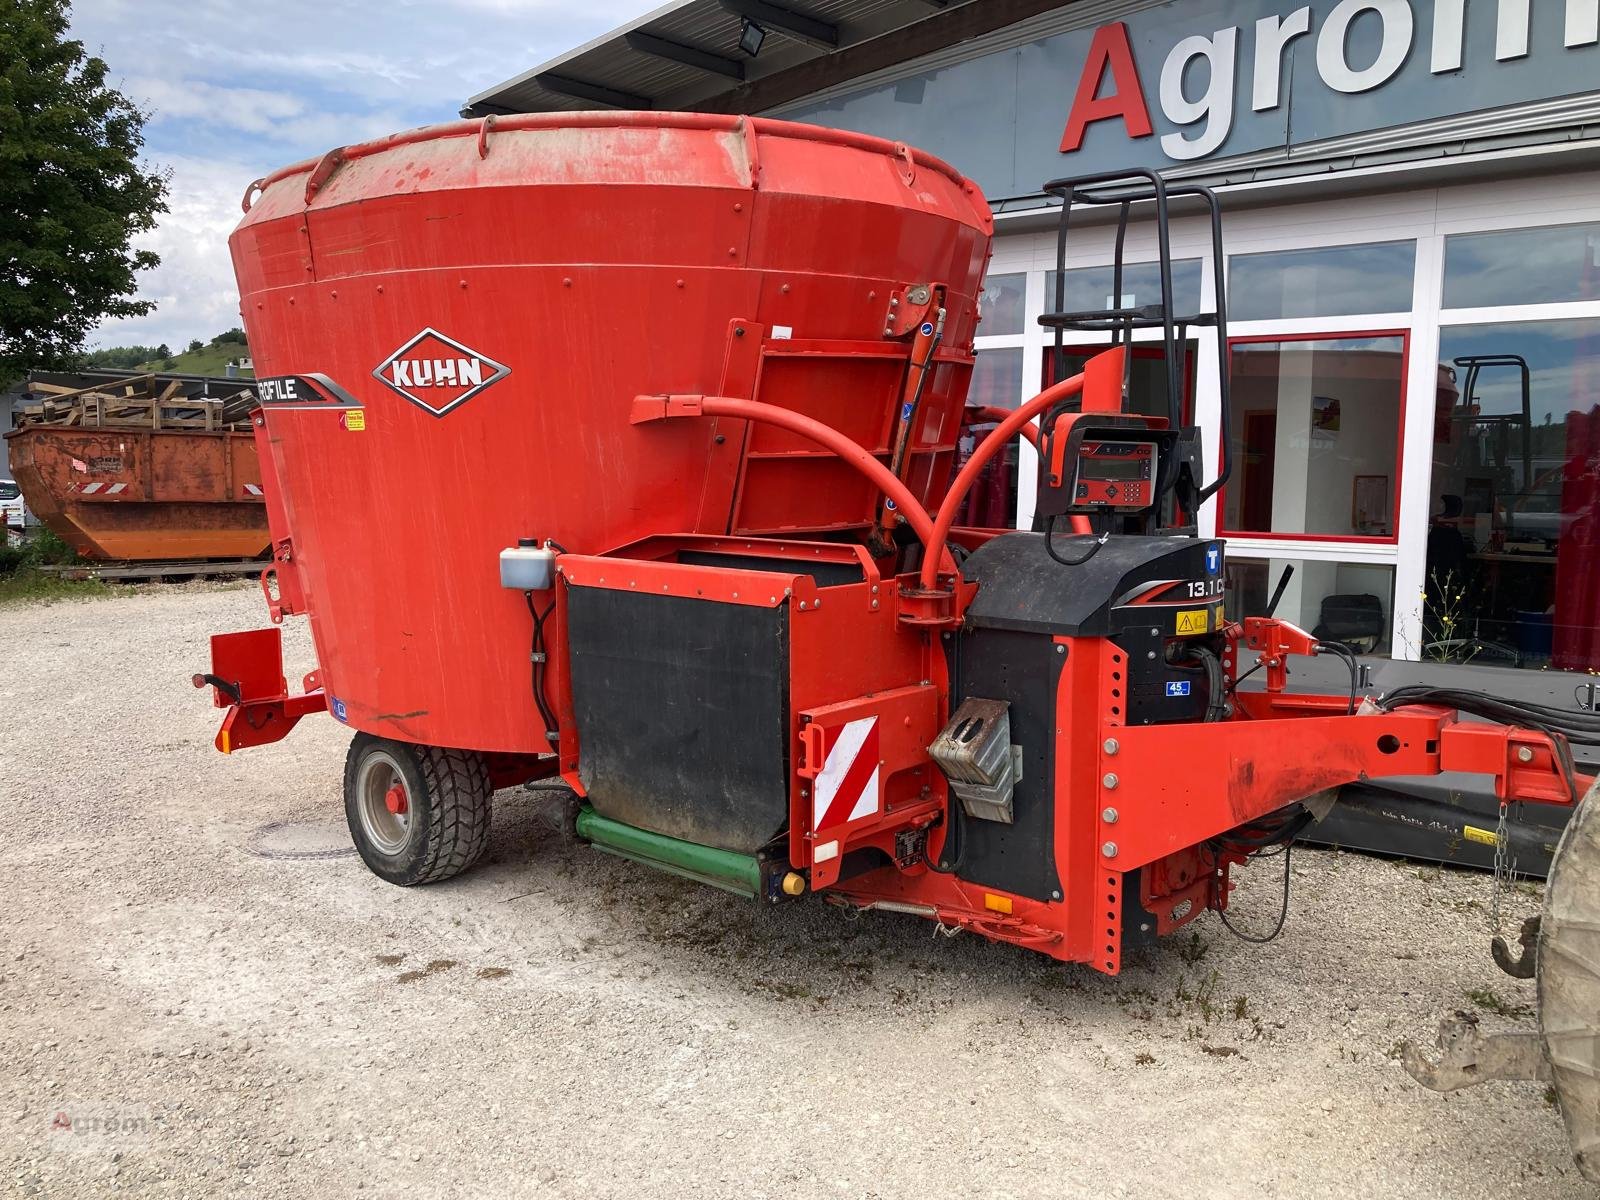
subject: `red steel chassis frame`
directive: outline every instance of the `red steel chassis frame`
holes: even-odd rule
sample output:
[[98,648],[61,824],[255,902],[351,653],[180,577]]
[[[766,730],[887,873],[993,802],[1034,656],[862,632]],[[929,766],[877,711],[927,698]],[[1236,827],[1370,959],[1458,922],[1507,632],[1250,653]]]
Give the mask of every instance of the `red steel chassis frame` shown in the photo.
[[[1238,693],[1233,719],[1212,723],[1130,726],[1123,719],[1127,666],[1123,652],[1107,639],[1057,637],[1053,642],[1064,661],[1056,698],[1053,856],[1061,883],[1059,895],[1042,902],[933,871],[920,860],[838,880],[845,851],[874,846],[894,860],[901,832],[923,832],[935,861],[944,847],[947,786],[925,753],[950,711],[949,678],[937,631],[903,620],[900,595],[860,545],[689,536],[655,539],[609,556],[563,555],[559,561],[558,614],[573,586],[657,593],[741,605],[790,608],[791,771],[788,858],[793,869],[809,872],[809,886],[861,907],[888,906],[1115,973],[1120,969],[1124,880],[1141,867],[1139,900],[1166,934],[1208,908],[1227,908],[1229,866],[1243,861],[1245,852],[1207,844],[1328,789],[1363,780],[1467,771],[1492,775],[1501,798],[1572,803],[1551,739],[1543,733],[1460,721],[1454,710],[1420,706],[1348,715],[1349,697],[1285,693],[1288,655],[1311,652],[1314,639],[1286,622],[1257,618],[1224,627],[1226,673],[1231,682],[1242,650],[1257,650],[1268,662],[1268,691]],[[808,790],[817,768],[810,729],[864,715],[879,716],[884,787],[881,809],[862,821],[824,831],[812,829]],[[807,574],[681,564],[673,556],[689,548],[737,555],[858,564],[862,582],[821,587]],[[560,723],[562,773],[582,795],[577,770],[581,749],[565,675],[553,682]]]
[[[555,621],[563,629],[571,587],[600,587],[791,610],[789,865],[845,904],[908,911],[1115,975],[1121,966],[1123,894],[1130,872],[1139,871],[1140,901],[1163,934],[1228,901],[1230,866],[1244,861],[1246,851],[1226,843],[1227,835],[1328,789],[1363,780],[1465,771],[1492,775],[1500,799],[1574,804],[1590,780],[1568,780],[1551,737],[1527,730],[1461,721],[1454,711],[1426,706],[1348,713],[1349,696],[1287,694],[1287,658],[1315,653],[1315,638],[1288,623],[1260,617],[1224,627],[1224,673],[1231,684],[1243,649],[1256,651],[1265,667],[1266,691],[1237,693],[1231,719],[1208,723],[1128,727],[1123,717],[1128,671],[1123,652],[1109,639],[1058,637],[1052,643],[1063,662],[1056,695],[1053,858],[1061,888],[1045,901],[977,885],[902,854],[902,834],[926,836],[926,858],[938,862],[947,834],[948,785],[925,751],[949,717],[950,685],[941,640],[957,627],[974,591],[955,570],[946,545],[964,494],[1000,445],[1081,388],[1083,413],[1059,416],[1057,430],[1084,415],[1121,411],[1122,348],[1093,359],[1082,375],[1056,385],[1002,419],[962,468],[935,517],[925,512],[883,463],[829,428],[789,410],[731,397],[642,396],[634,403],[634,423],[721,415],[774,423],[832,449],[880,487],[924,544],[921,571],[891,580],[863,546],[835,542],[699,536],[660,537],[604,555],[563,554],[558,560]],[[313,672],[300,696],[287,695],[276,628],[214,637],[212,682],[217,705],[230,709],[216,742],[224,752],[281,739],[303,715],[328,706]],[[879,717],[882,786],[877,811],[824,832],[812,828],[809,798],[823,727],[865,715]],[[687,565],[675,559],[690,548],[742,556],[855,564],[862,580],[820,588],[807,572]],[[559,727],[559,769],[581,795],[578,742],[567,663],[556,660],[549,675]],[[866,846],[882,850],[893,864],[840,880],[844,853]],[[532,759],[491,764],[498,784],[547,773],[551,764]]]

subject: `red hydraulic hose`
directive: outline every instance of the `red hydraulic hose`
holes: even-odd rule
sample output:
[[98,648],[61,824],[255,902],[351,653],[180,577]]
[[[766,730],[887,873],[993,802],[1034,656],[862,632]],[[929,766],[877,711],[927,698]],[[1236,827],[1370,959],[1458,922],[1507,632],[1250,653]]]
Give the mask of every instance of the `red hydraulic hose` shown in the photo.
[[967,493],[993,455],[1026,425],[1057,403],[1080,392],[1085,378],[1081,373],[1048,388],[1014,411],[981,441],[957,476],[939,509],[931,534],[923,539],[926,551],[918,585],[926,592],[937,589],[939,571],[948,555],[947,540],[956,515]]
[[[923,544],[928,555],[934,556],[933,544],[934,526],[925,508],[900,479],[882,462],[847,436],[822,423],[795,411],[757,401],[723,397],[706,397],[700,404],[703,415],[725,416],[770,424],[794,433],[830,450],[865,476],[891,499]],[[940,547],[952,570],[954,563],[940,541]]]

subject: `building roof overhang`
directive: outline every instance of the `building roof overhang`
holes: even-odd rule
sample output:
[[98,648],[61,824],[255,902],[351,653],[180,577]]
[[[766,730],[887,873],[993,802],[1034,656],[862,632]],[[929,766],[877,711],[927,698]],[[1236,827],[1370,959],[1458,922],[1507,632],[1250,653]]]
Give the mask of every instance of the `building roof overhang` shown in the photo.
[[[810,0],[675,0],[630,23],[469,98],[460,113],[464,116],[604,108],[762,113],[842,83],[1085,0]],[[746,20],[757,24],[765,35],[755,56],[739,49]]]

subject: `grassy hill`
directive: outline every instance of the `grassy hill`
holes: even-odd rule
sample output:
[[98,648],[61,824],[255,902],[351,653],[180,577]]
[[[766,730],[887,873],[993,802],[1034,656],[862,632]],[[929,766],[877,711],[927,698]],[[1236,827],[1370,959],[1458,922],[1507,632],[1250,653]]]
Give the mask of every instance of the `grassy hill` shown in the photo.
[[[208,345],[193,353],[181,353],[174,356],[170,366],[165,365],[168,360],[157,360],[141,364],[137,369],[143,371],[203,375],[221,377],[226,375],[226,365],[229,360],[247,356],[248,352],[246,347],[237,343],[230,342],[215,346]],[[252,378],[252,372],[240,371],[241,377]]]

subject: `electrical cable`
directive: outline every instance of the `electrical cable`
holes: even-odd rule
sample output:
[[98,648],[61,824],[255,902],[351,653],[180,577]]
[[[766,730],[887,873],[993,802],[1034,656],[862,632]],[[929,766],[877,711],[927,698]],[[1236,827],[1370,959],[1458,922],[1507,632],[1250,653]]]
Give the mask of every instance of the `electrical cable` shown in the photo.
[[1189,643],[1183,648],[1187,657],[1169,661],[1174,668],[1190,672],[1195,669],[1189,659],[1196,660],[1205,677],[1206,697],[1206,706],[1201,718],[1202,723],[1211,723],[1226,719],[1227,713],[1226,705],[1227,701],[1225,674],[1221,659],[1214,651],[1199,643]]
[[1240,683],[1258,671],[1262,669],[1264,661],[1259,660],[1256,664],[1242,674],[1236,677],[1234,681],[1228,686],[1227,691],[1230,696],[1234,693]]
[[1270,827],[1264,827],[1260,820],[1241,826],[1236,830],[1207,840],[1206,846],[1214,852],[1253,852],[1287,843],[1299,835],[1314,818],[1314,814],[1302,807],[1298,812],[1282,819]]
[[1347,715],[1352,715],[1356,712],[1357,696],[1359,688],[1359,669],[1354,650],[1345,643],[1334,641],[1319,641],[1316,646],[1317,651],[1330,653],[1342,659],[1347,665],[1350,675],[1350,688]]
[[1080,566],[1088,562],[1109,539],[1109,532],[1100,534],[1091,544],[1083,555],[1075,559],[1064,559],[1054,548],[1055,525],[1057,518],[1053,516],[1047,519],[1045,534],[1045,547],[1050,557],[1059,564],[1070,567]]
[[533,624],[533,634],[530,654],[531,670],[531,683],[534,701],[546,728],[546,736],[553,744],[558,736],[558,723],[545,695],[544,670],[547,658],[544,639],[544,625],[556,606],[553,599],[541,615],[534,603],[532,591],[525,591],[524,596]]
[[1290,890],[1290,857],[1294,840],[1316,817],[1309,809],[1302,808],[1265,829],[1259,820],[1246,825],[1222,837],[1209,839],[1203,844],[1212,856],[1212,871],[1217,870],[1219,856],[1224,853],[1243,854],[1250,860],[1282,856],[1284,860],[1283,898],[1278,918],[1271,932],[1263,936],[1246,933],[1233,925],[1221,909],[1216,910],[1224,926],[1240,939],[1253,944],[1265,944],[1274,940],[1280,935],[1286,923]]
[[1571,745],[1600,747],[1600,714],[1561,709],[1528,701],[1515,701],[1472,690],[1410,685],[1379,697],[1376,702],[1385,712],[1408,705],[1438,705],[1497,723],[1532,729],[1549,737],[1559,766],[1575,805],[1581,800]]
[[1514,700],[1469,690],[1410,684],[1379,697],[1377,703],[1386,710],[1409,705],[1436,705],[1453,708],[1494,721],[1511,724],[1533,722],[1556,729],[1578,745],[1600,746],[1600,714],[1557,708],[1530,701]]
[[1285,927],[1289,906],[1291,882],[1291,865],[1292,843],[1284,843],[1281,853],[1284,861],[1281,909],[1272,931],[1264,936],[1246,933],[1235,926],[1229,920],[1225,910],[1218,909],[1217,914],[1225,927],[1237,937],[1246,942],[1259,945],[1267,944],[1276,939]]
[[1201,662],[1207,678],[1207,705],[1202,719],[1205,723],[1225,720],[1227,698],[1224,686],[1224,673],[1219,656],[1205,646],[1194,644],[1190,650]]

